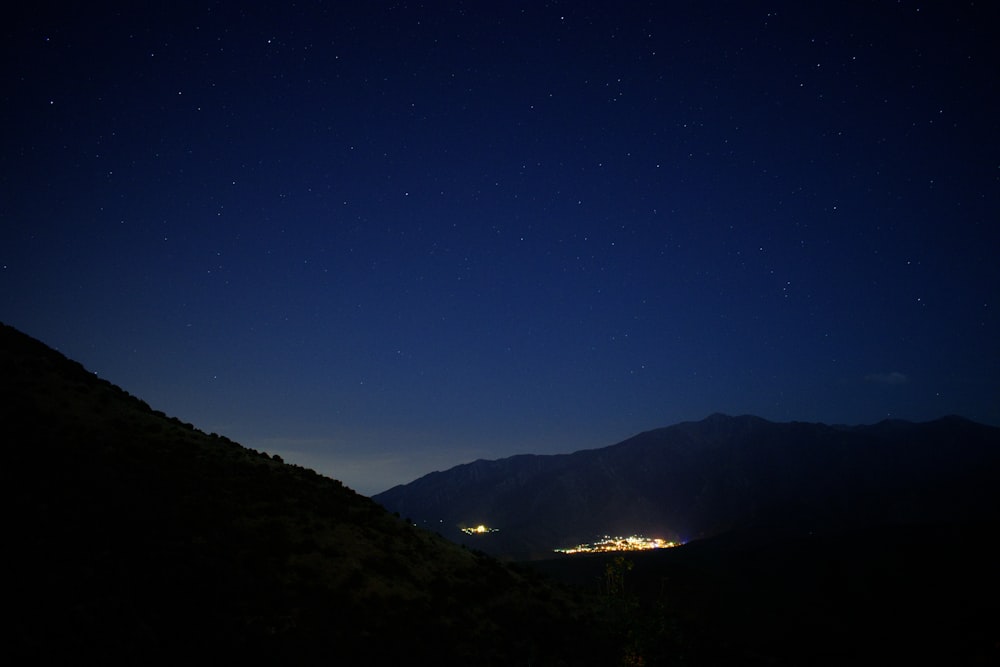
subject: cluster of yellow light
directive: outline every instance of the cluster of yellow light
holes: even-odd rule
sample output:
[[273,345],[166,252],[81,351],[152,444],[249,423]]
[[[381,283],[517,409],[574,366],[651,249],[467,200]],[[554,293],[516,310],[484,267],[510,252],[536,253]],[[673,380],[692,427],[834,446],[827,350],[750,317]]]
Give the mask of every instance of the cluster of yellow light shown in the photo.
[[658,538],[647,538],[643,536],[615,537],[605,536],[600,540],[596,542],[563,549],[555,549],[556,552],[569,554],[582,553],[644,550],[675,547],[679,545],[679,543]]
[[490,528],[482,524],[472,527],[465,527],[460,529],[467,534],[472,535],[483,534],[493,532],[498,532],[498,529],[494,528]]

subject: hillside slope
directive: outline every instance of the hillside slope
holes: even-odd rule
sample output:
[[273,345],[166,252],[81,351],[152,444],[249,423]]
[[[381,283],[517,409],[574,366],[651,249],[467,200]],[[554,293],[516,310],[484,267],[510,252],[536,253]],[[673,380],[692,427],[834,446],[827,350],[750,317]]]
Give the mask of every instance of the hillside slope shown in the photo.
[[600,662],[607,646],[601,642],[579,600],[524,570],[516,570],[409,525],[338,482],[169,418],[37,341],[0,324],[0,418],[4,431],[9,551],[13,561],[5,601],[14,612],[12,653],[23,660],[181,658],[382,664],[406,659],[446,664],[585,664]]

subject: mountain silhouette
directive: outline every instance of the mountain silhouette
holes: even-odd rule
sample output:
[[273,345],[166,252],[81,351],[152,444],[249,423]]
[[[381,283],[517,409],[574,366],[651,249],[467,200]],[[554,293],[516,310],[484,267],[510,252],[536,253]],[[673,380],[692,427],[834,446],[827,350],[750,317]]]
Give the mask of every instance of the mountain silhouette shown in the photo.
[[0,323],[0,423],[3,427],[8,577],[4,599],[10,613],[4,653],[17,664],[99,661],[117,663],[192,661],[349,664],[395,664],[404,660],[427,664],[600,664],[608,660],[607,645],[575,594],[545,582],[531,570],[516,569],[409,524],[336,481],[168,417],[39,342]]
[[[682,542],[720,535],[731,531],[824,532],[860,529],[868,526],[997,519],[1000,512],[1000,429],[953,416],[921,424],[892,420],[868,426],[834,426],[811,423],[773,423],[757,417],[714,414],[705,419],[645,432],[612,446],[562,455],[521,455],[493,461],[480,460],[431,474],[373,496],[381,505],[441,530],[446,536],[511,559],[550,556],[553,549],[588,542],[603,534],[644,534]],[[470,537],[458,529],[482,523],[499,531]]]
[[[560,456],[523,456],[459,466],[379,495],[382,504],[401,497],[394,514],[338,482],[167,416],[36,340],[0,323],[0,423],[3,429],[8,614],[5,653],[13,664],[178,662],[227,664],[660,665],[996,664],[1000,657],[997,525],[997,430],[953,416],[924,424],[890,421],[859,427],[771,423],[758,418],[715,416],[642,434],[612,447]],[[690,541],[682,547],[627,555],[592,555],[511,564],[483,553],[543,555],[601,532],[656,532]],[[457,528],[483,523],[501,530],[469,537]]]

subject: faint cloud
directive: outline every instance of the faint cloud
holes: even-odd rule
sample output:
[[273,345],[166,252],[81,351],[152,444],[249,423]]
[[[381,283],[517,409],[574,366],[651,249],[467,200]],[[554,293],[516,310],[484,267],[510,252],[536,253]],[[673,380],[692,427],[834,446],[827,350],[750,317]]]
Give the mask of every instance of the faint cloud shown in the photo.
[[878,384],[889,385],[901,385],[908,382],[908,376],[902,373],[894,371],[895,372],[881,373],[873,373],[865,376],[865,381]]

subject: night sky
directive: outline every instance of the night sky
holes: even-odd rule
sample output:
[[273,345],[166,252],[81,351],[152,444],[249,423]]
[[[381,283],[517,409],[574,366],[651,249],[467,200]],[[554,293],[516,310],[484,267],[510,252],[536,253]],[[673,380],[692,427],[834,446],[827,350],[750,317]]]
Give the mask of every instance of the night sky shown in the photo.
[[156,3],[163,6],[25,3],[0,26],[0,320],[38,338],[169,415],[315,469],[367,494],[473,459],[602,447],[652,428],[723,412],[771,419],[857,424],[895,418],[923,421],[951,414],[1000,425],[1000,66],[990,2],[940,2],[465,2]]

